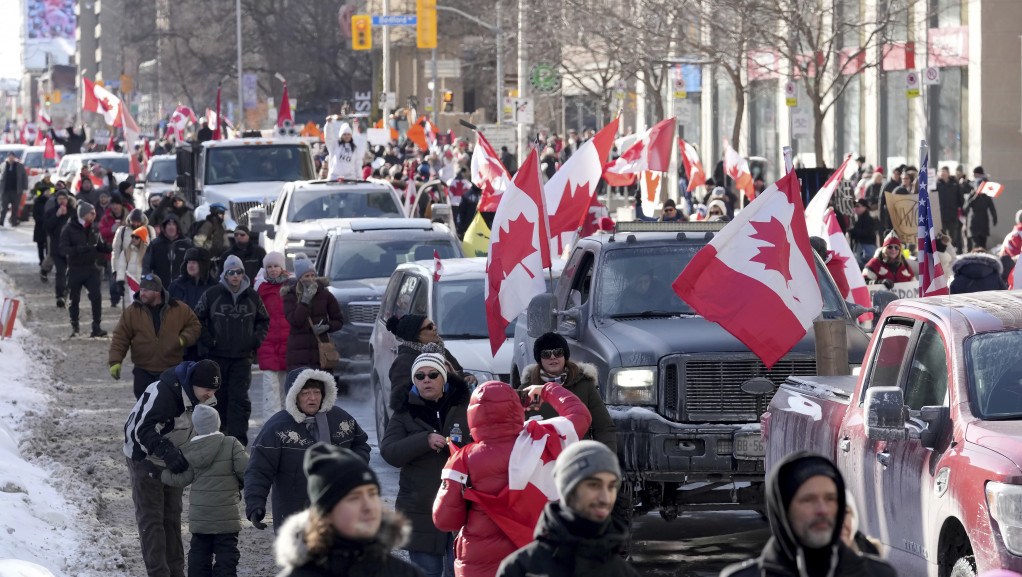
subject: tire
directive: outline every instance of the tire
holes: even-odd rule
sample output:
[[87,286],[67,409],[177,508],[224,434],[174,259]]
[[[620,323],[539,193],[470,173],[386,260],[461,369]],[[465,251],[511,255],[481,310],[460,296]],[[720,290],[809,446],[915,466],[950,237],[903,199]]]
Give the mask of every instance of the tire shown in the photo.
[[961,557],[955,562],[950,571],[949,577],[976,577],[977,573],[974,554]]
[[371,387],[373,392],[374,402],[374,413],[378,446],[383,443],[382,442],[389,419],[386,403],[379,378],[374,371],[371,378]]

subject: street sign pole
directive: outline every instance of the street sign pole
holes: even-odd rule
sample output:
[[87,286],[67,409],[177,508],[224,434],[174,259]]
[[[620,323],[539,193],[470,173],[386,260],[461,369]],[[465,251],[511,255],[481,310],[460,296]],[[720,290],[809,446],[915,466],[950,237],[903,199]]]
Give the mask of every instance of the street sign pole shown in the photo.
[[[382,68],[382,91],[385,96],[390,91],[390,61],[389,26],[383,26]],[[384,97],[380,106],[384,127],[385,129],[390,127],[389,118],[389,107],[387,106],[386,97]],[[390,0],[383,0],[382,7],[383,16],[386,17],[390,14]]]
[[431,48],[432,63],[431,61],[433,81],[432,97],[434,105],[432,117],[432,121],[435,127],[438,121],[439,107],[438,93],[439,89],[439,84],[437,58],[437,48]]
[[496,0],[496,73],[497,77],[496,84],[497,91],[496,106],[496,124],[503,124],[503,98],[504,94],[503,81],[503,68],[502,64],[503,60],[502,21],[502,4],[503,0]]

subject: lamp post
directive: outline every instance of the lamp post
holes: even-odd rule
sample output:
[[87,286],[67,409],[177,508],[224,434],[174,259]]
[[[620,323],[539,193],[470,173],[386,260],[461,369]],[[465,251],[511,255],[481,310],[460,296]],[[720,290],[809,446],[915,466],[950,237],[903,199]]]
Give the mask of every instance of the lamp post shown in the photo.
[[238,127],[239,131],[243,129],[244,110],[243,105],[243,81],[242,58],[242,28],[241,5],[241,0],[236,0],[236,24],[237,46],[237,76],[238,80],[237,95]]

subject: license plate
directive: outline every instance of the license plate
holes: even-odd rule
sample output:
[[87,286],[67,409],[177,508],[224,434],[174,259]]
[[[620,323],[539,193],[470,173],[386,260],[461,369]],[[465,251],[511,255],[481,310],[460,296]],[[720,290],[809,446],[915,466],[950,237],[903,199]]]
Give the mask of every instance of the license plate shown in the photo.
[[765,455],[765,443],[759,433],[740,433],[735,435],[734,440],[734,453],[736,458],[755,459],[763,458]]

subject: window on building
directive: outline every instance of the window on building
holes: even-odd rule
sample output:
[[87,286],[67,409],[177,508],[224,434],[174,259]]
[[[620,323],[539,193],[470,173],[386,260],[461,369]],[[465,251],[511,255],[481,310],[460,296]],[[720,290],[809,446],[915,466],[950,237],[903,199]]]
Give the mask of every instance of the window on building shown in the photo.
[[749,98],[749,106],[750,116],[749,120],[750,156],[760,156],[766,158],[769,166],[777,163],[780,157],[779,144],[779,133],[777,129],[777,109],[778,79],[769,80],[758,80],[750,83]]

